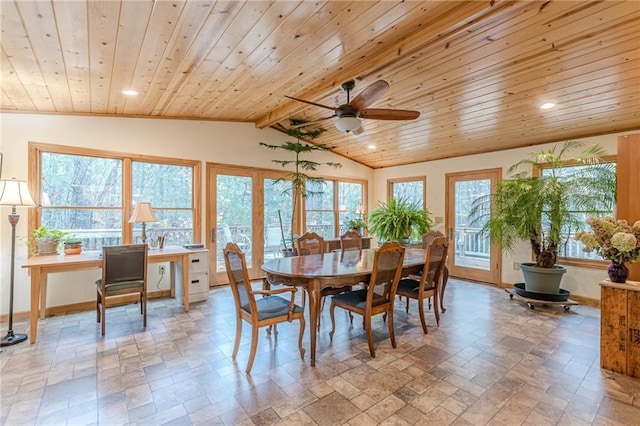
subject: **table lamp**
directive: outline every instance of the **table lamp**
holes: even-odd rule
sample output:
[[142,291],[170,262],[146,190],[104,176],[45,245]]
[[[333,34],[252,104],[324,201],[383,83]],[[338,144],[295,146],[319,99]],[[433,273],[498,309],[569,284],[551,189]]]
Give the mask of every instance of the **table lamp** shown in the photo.
[[132,215],[130,219],[129,218],[129,223],[142,223],[142,228],[141,239],[143,244],[146,244],[146,222],[157,222],[158,220],[154,214],[150,202],[139,202],[135,207]]
[[12,229],[11,255],[9,316],[8,331],[6,336],[1,339],[0,343],[0,347],[10,346],[21,342],[27,339],[27,334],[13,332],[13,311],[14,289],[15,255],[16,226],[20,217],[16,211],[16,206],[29,207],[33,207],[35,204],[29,192],[26,182],[14,179],[4,179],[0,181],[0,206],[12,206],[11,212],[8,216]]

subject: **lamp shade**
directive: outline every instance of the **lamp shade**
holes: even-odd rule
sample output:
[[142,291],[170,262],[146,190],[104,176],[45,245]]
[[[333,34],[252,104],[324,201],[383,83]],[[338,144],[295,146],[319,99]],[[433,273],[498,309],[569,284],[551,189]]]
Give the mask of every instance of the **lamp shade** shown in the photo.
[[5,206],[35,206],[35,204],[28,189],[27,182],[19,180],[15,178],[5,179],[0,181],[0,205]]
[[338,119],[335,123],[337,129],[345,132],[354,131],[360,127],[360,121],[357,117],[343,116]]
[[154,214],[150,202],[139,202],[135,207],[132,215],[130,219],[129,218],[129,223],[150,222],[157,222],[158,220]]

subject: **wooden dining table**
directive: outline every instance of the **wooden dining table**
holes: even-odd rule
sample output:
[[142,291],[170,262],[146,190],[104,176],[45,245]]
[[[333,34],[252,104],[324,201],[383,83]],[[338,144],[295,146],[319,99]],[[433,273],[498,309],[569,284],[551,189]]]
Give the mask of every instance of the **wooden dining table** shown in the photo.
[[[281,284],[300,287],[306,291],[309,297],[310,361],[311,366],[315,366],[316,355],[317,328],[320,312],[321,290],[326,287],[334,287],[353,286],[363,282],[368,282],[371,276],[376,249],[364,249],[362,250],[351,250],[311,255],[273,259],[266,262],[262,267],[269,284]],[[407,248],[405,252],[402,277],[423,270],[425,260],[425,250],[416,248]]]

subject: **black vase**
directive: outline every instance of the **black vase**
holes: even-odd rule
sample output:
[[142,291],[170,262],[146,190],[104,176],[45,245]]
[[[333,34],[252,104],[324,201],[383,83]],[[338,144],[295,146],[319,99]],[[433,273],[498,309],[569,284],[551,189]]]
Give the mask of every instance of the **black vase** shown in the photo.
[[612,262],[608,268],[608,274],[609,278],[612,282],[619,283],[625,283],[629,275],[629,270],[624,263],[619,264],[619,263]]

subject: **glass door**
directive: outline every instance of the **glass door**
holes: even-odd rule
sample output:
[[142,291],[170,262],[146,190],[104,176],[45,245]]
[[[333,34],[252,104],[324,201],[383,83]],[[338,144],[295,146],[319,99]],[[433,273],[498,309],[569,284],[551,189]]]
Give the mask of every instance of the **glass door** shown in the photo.
[[263,259],[267,260],[283,256],[283,250],[286,242],[287,247],[290,247],[291,232],[292,205],[291,182],[284,180],[279,180],[276,178],[267,177],[263,179],[263,206],[264,218]]
[[448,268],[451,276],[495,284],[499,284],[501,273],[501,258],[499,248],[491,243],[487,234],[481,233],[482,223],[471,223],[468,213],[473,200],[479,197],[489,195],[493,193],[501,176],[501,169],[491,169],[469,172],[446,174],[446,226],[449,238],[449,245]]
[[208,209],[210,215],[208,223],[213,225],[210,230],[211,259],[212,283],[219,284],[228,282],[224,260],[223,251],[228,242],[235,242],[245,254],[246,262],[251,276],[259,275],[255,272],[254,257],[254,188],[253,183],[254,179],[251,173],[244,174],[239,170],[235,169],[213,168],[209,178],[209,203],[212,203],[212,208]]

